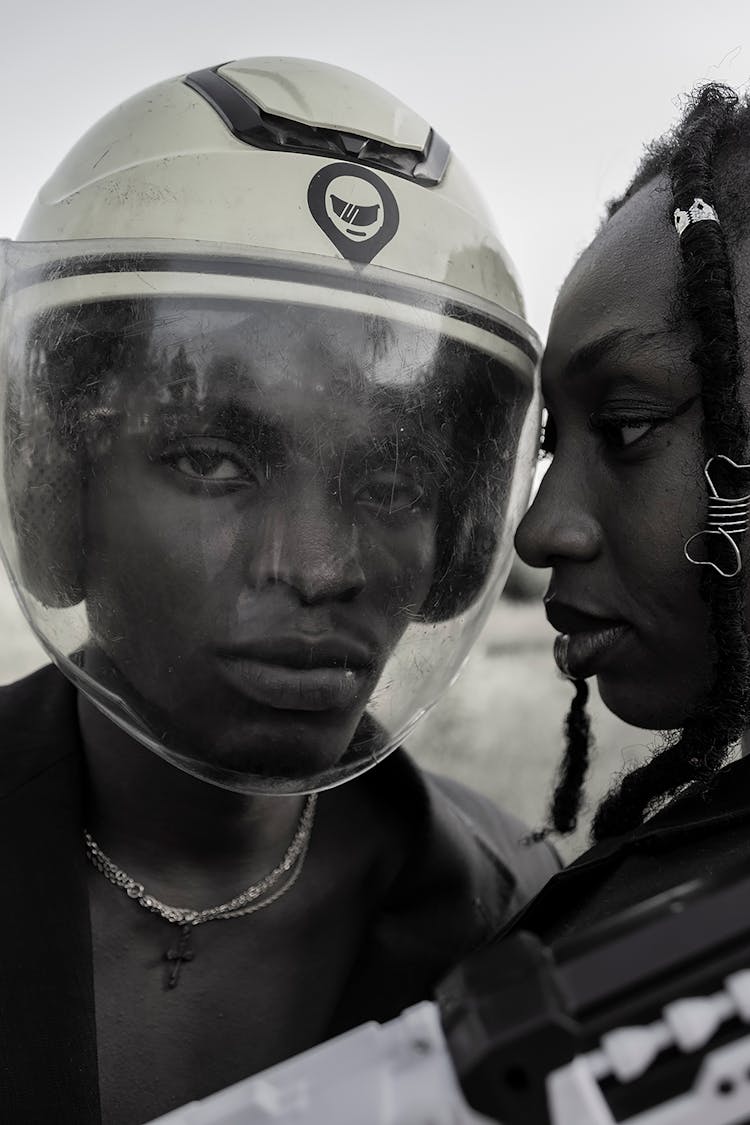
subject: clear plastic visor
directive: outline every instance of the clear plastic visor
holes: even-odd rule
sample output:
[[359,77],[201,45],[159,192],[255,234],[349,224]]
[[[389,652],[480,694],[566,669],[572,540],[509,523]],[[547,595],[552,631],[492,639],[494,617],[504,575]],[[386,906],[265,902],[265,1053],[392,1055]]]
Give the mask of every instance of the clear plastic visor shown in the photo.
[[0,324],[0,545],[19,599],[33,628],[59,667],[128,734],[196,777],[239,791],[299,793],[333,786],[365,770],[394,748],[455,677],[508,571],[514,527],[526,501],[536,447],[538,402],[534,348],[503,317],[456,302],[456,294],[386,286],[376,270],[349,271],[349,288],[336,270],[309,274],[274,264],[273,276],[240,275],[219,256],[184,270],[132,271],[121,253],[38,276],[8,270]]

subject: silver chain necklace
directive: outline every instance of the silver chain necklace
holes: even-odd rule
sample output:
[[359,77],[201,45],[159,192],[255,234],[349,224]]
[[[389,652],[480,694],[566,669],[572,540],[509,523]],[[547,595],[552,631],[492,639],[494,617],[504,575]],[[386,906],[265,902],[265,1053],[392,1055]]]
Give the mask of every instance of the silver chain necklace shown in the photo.
[[[254,913],[278,900],[292,888],[300,875],[308,849],[316,809],[317,793],[307,797],[292,840],[279,864],[258,882],[252,884],[238,895],[221,904],[199,910],[168,905],[146,892],[143,884],[134,879],[112,861],[100,848],[88,831],[84,831],[86,854],[93,866],[111,883],[122,890],[141,907],[157,915],[169,923],[181,927],[181,935],[176,949],[169,949],[163,957],[172,966],[167,981],[167,988],[171,989],[177,986],[182,964],[195,958],[191,946],[191,935],[195,927],[210,921],[226,920]],[[277,886],[286,874],[287,879]]]

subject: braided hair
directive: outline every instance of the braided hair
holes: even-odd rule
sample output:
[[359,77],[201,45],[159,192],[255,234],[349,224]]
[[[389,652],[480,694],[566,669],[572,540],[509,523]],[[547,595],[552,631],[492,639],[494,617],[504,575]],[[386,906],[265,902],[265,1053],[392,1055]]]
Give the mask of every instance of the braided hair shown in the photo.
[[[740,395],[743,373],[735,307],[732,264],[725,235],[732,233],[735,243],[750,225],[747,206],[731,172],[737,162],[750,160],[750,103],[741,103],[733,91],[716,83],[697,90],[675,132],[651,147],[625,194],[607,208],[610,219],[630,197],[660,174],[668,177],[672,188],[667,218],[671,225],[675,208],[688,209],[696,197],[714,203],[721,192],[718,210],[723,224],[704,222],[690,224],[679,239],[682,262],[682,300],[685,311],[699,329],[699,340],[691,356],[700,377],[704,415],[703,432],[705,460],[720,453],[739,463],[745,460],[750,429]],[[593,820],[592,835],[596,841],[632,830],[665,801],[691,785],[705,792],[733,746],[739,739],[750,717],[750,645],[746,634],[744,574],[727,579],[708,567],[702,569],[701,594],[707,602],[715,657],[714,679],[682,730],[670,736],[650,760],[627,774],[602,802]],[[574,829],[583,786],[580,720],[571,728],[571,717],[582,708],[579,687],[567,721],[567,746],[550,813],[551,826],[560,833]]]
[[582,802],[584,781],[589,765],[591,746],[590,719],[586,708],[589,692],[588,684],[582,678],[573,681],[575,689],[574,698],[566,716],[564,726],[566,749],[560,767],[549,809],[547,826],[531,833],[530,840],[534,842],[542,841],[553,831],[565,836],[576,830]]

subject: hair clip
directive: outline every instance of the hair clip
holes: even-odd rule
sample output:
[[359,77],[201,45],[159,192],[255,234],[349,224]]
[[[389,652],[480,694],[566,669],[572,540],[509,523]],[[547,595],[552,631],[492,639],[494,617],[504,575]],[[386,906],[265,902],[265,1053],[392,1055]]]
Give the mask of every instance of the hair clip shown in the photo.
[[706,202],[701,197],[696,197],[693,202],[687,210],[676,208],[674,212],[674,223],[677,233],[681,236],[689,226],[702,221],[710,221],[719,223],[717,212],[712,205]]
[[[684,545],[685,558],[692,563],[701,566],[710,566],[723,577],[734,578],[742,568],[742,558],[735,539],[745,533],[750,523],[750,493],[733,497],[721,496],[712,476],[712,468],[716,462],[724,462],[730,477],[735,477],[741,473],[750,471],[750,464],[738,464],[724,455],[718,455],[707,460],[704,470],[709,490],[707,528],[691,536]],[[689,549],[691,544],[698,540],[707,540],[711,537],[718,537],[721,543],[728,545],[733,569],[724,569],[713,560],[696,558]]]

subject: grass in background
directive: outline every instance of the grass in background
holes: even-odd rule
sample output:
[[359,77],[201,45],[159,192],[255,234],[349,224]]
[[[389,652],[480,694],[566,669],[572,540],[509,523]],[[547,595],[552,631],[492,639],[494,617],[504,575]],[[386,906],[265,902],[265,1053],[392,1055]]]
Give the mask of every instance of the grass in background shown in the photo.
[[[553,631],[545,619],[541,600],[519,602],[500,600],[459,678],[447,696],[422,721],[407,741],[410,749],[424,766],[447,774],[471,786],[503,805],[534,827],[542,826],[563,746],[563,721],[573,694],[570,683],[558,673],[552,655]],[[592,680],[590,708],[595,747],[587,790],[589,797],[577,832],[565,840],[552,839],[568,860],[587,846],[590,820],[598,800],[610,786],[614,775],[646,756],[658,736],[622,723],[603,707]]]

